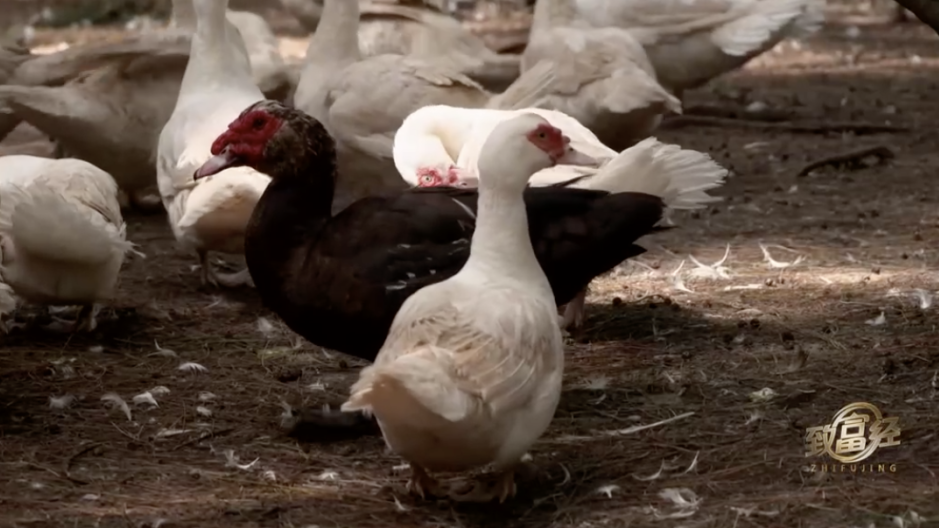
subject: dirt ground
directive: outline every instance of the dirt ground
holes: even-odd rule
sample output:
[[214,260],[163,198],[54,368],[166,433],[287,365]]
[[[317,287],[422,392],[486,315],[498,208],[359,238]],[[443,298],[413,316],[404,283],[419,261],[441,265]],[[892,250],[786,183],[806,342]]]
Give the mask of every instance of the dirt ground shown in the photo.
[[[939,527],[939,410],[939,354],[935,306],[939,229],[939,150],[937,93],[939,54],[935,33],[917,23],[902,25],[839,11],[823,34],[795,45],[787,42],[745,68],[689,95],[698,115],[717,105],[748,117],[747,107],[784,121],[719,118],[680,122],[660,131],[658,138],[710,153],[734,172],[721,192],[724,202],[699,213],[673,215],[678,228],[643,241],[649,252],[593,285],[585,331],[571,338],[565,389],[554,423],[534,449],[516,499],[504,505],[472,506],[414,500],[402,491],[407,474],[377,436],[328,444],[303,443],[287,435],[280,421],[285,405],[296,407],[341,403],[362,364],[295,339],[250,291],[222,292],[200,289],[194,257],[177,250],[163,216],[128,216],[129,236],[148,257],[127,262],[116,302],[102,312],[100,328],[93,335],[70,337],[27,328],[0,337],[0,526],[201,527],[261,526],[296,527],[569,527],[629,526],[700,527]],[[894,473],[811,472],[804,446],[805,427],[828,424],[839,409],[852,402],[870,402],[901,422],[901,445],[879,449],[865,464],[896,464]],[[812,160],[869,147],[889,155],[799,174]],[[127,403],[126,413],[101,398],[115,393]],[[37,139],[28,130],[19,130],[14,141]],[[188,361],[202,365],[205,371],[179,368]]]

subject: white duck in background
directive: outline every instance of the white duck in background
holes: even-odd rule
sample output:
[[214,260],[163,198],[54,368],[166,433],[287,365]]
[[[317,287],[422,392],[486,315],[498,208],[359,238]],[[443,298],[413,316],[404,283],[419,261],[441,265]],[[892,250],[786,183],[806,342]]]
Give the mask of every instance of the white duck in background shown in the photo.
[[[568,149],[562,133],[536,114],[525,114],[498,125],[489,138],[480,164],[485,176],[480,186],[476,225],[467,262],[455,276],[417,291],[402,304],[374,364],[363,369],[342,410],[373,412],[389,447],[409,462],[413,474],[408,488],[420,495],[435,494],[436,482],[426,471],[462,471],[492,463],[502,476],[494,495],[502,501],[515,494],[514,471],[524,454],[549,426],[560,398],[564,357],[563,340],[558,325],[552,290],[535,256],[530,240],[523,192],[531,173],[552,166]],[[495,497],[475,490],[464,495],[449,494],[455,500],[484,501]]]
[[544,62],[519,79],[503,94],[493,96],[463,74],[436,64],[398,55],[384,55],[363,59],[358,43],[357,30],[360,8],[355,0],[325,0],[322,22],[310,42],[301,77],[294,99],[294,105],[322,123],[336,140],[339,173],[347,175],[337,182],[334,211],[340,210],[356,199],[386,190],[403,188],[403,183],[394,174],[393,150],[394,134],[408,115],[422,106],[440,104],[470,107],[516,108],[536,105],[551,88],[555,77],[552,64]]
[[660,123],[663,113],[681,113],[681,102],[658,83],[655,71],[640,43],[626,31],[618,28],[594,28],[578,20],[573,0],[538,0],[535,6],[529,42],[522,55],[522,73],[541,60],[553,60],[557,65],[557,79],[554,90],[543,106],[555,109],[574,117],[597,135],[604,144],[619,151],[648,136]]
[[[526,112],[537,113],[562,130],[575,133],[568,147],[599,160],[601,165],[592,167],[560,164],[534,173],[528,183],[533,186],[557,185],[610,192],[641,192],[661,197],[667,207],[665,219],[669,211],[699,209],[722,199],[706,193],[723,185],[728,172],[706,154],[663,143],[654,138],[648,138],[618,154],[583,132],[584,128],[569,116],[539,109],[505,111],[434,106],[422,108],[407,118],[395,138],[395,161],[402,178],[412,186],[437,186],[476,187],[479,183],[480,152],[490,137],[495,126]],[[580,328],[584,320],[585,290],[564,307],[561,328]]]
[[[490,89],[503,90],[519,76],[519,55],[497,53],[445,11],[445,2],[405,2],[398,0],[372,0],[360,2],[360,20],[358,32],[359,45],[364,57],[391,54],[405,55],[429,61],[437,61],[457,70]],[[316,30],[323,11],[323,0],[281,0],[282,4],[311,32]]]
[[62,155],[77,158],[91,163],[112,175],[134,204],[149,208],[153,205],[143,204],[143,191],[156,185],[155,168],[153,162],[160,130],[169,118],[176,100],[182,74],[188,60],[188,53],[157,53],[145,48],[140,54],[128,53],[73,79],[63,86],[0,86],[0,113],[5,107],[11,110],[17,121],[24,120],[57,142]]
[[[294,89],[294,81],[290,70],[285,63],[279,49],[279,41],[263,17],[255,13],[246,11],[226,10],[226,18],[237,30],[247,51],[251,68],[251,75],[259,89],[269,98],[279,100],[286,100]],[[197,23],[193,0],[173,0],[170,28],[181,32],[187,37],[184,43],[188,46],[188,36],[195,31]]]
[[[292,68],[288,67],[281,54],[279,40],[263,17],[255,13],[244,11],[227,10],[227,20],[236,27],[241,35],[247,50],[253,78],[259,89],[264,93],[267,98],[282,101],[289,99],[295,89],[297,79]],[[176,0],[188,2],[192,0]]]
[[[174,0],[170,24],[164,29],[127,38],[120,42],[87,45],[29,59],[16,68],[11,81],[19,85],[0,86],[0,138],[11,130],[23,119],[57,142],[61,156],[75,157],[90,162],[112,175],[134,204],[146,209],[160,207],[159,203],[146,203],[144,192],[156,184],[154,161],[160,131],[172,114],[188,60],[192,34],[196,25],[192,0]],[[287,96],[291,85],[277,47],[278,43],[262,18],[251,12],[227,11],[227,17],[239,34],[250,36],[253,45],[249,46],[255,80],[269,97]]]
[[754,57],[771,48],[783,39],[807,36],[817,31],[824,22],[825,0],[576,0],[579,15],[595,26],[625,28],[643,45],[654,68],[659,82],[680,98],[685,90],[697,87],[722,74],[738,68]]
[[96,326],[95,303],[112,298],[126,253],[133,250],[133,245],[125,239],[125,226],[117,199],[118,187],[113,178],[105,172],[84,161],[73,159],[55,160],[30,156],[0,156],[0,277],[18,296],[30,302],[48,305],[81,305],[73,330],[92,331]]
[[175,108],[159,137],[156,171],[159,188],[172,230],[177,240],[183,247],[194,250],[200,257],[203,284],[230,286],[253,283],[247,268],[235,274],[216,273],[208,259],[209,250],[238,255],[243,253],[244,231],[254,207],[270,180],[267,176],[247,167],[231,168],[211,177],[194,182],[193,174],[211,155],[211,144],[243,110],[264,97],[251,78],[248,56],[240,36],[225,19],[227,0],[195,0],[197,27],[192,39],[192,47]]

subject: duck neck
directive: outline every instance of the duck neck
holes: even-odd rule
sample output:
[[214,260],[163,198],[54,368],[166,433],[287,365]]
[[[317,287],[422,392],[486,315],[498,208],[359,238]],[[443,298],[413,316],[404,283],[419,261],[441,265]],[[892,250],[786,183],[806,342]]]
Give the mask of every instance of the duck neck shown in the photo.
[[227,0],[193,0],[193,5],[196,21],[196,36],[201,37],[200,40],[208,41],[221,46],[227,43],[225,38],[227,19],[226,17],[228,2]]
[[253,91],[260,97],[261,95],[253,81],[248,54],[238,29],[227,20],[228,0],[192,0],[196,21],[196,29],[192,37],[190,58],[184,74],[180,89],[181,97],[190,93],[204,93],[210,90],[228,90],[234,88]]
[[293,282],[293,271],[303,267],[292,263],[306,261],[308,249],[331,218],[331,206],[335,185],[335,156],[314,157],[306,163],[290,165],[285,172],[273,178],[255,207],[247,228],[245,239],[245,256],[248,267],[260,291],[266,292],[270,297],[264,301],[273,309],[290,302],[295,297],[287,286]]
[[192,32],[195,31],[196,25],[195,13],[192,0],[173,0],[172,4],[170,22],[171,27]]
[[482,274],[490,280],[510,279],[514,282],[521,282],[546,289],[550,293],[550,288],[534,252],[531,242],[524,198],[521,192],[500,192],[486,189],[479,193],[476,227],[472,238],[470,257],[463,269]]
[[325,0],[321,18],[316,30],[310,41],[306,55],[306,64],[316,63],[321,64],[325,63],[342,66],[356,62],[361,59],[358,36],[360,9],[358,0]]
[[530,33],[534,35],[548,30],[555,27],[563,26],[569,24],[575,20],[577,15],[573,0],[538,0],[535,5]]

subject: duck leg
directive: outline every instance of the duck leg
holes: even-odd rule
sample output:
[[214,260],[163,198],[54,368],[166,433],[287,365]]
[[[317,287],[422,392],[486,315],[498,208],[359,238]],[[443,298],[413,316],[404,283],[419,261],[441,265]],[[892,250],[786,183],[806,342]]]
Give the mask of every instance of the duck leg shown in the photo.
[[212,285],[210,286],[219,287],[219,282],[215,271],[212,267],[210,263],[207,250],[201,249],[197,250],[197,251],[201,267],[201,281],[203,286]]
[[507,469],[503,472],[498,484],[497,489],[500,504],[505,502],[509,498],[514,498],[517,493],[517,486],[515,482],[515,467]]
[[97,326],[96,316],[98,311],[94,304],[80,305],[76,318],[72,321],[53,314],[53,312],[62,313],[70,311],[74,309],[73,307],[65,307],[54,309],[51,307],[46,307],[46,312],[52,320],[52,322],[44,326],[44,330],[59,333],[67,333],[90,332],[94,331]]
[[50,137],[50,139],[54,145],[54,149],[52,155],[54,159],[62,159],[70,157],[68,153],[62,143],[55,139]]
[[500,504],[506,500],[515,496],[517,492],[517,487],[514,480],[515,474],[515,467],[513,466],[502,471],[494,488],[487,489],[479,483],[474,483],[470,491],[463,493],[459,493],[451,491],[449,498],[457,502],[480,503],[488,503],[497,498]]
[[96,318],[97,312],[96,308],[94,304],[82,305],[75,322],[72,332],[80,332],[84,331],[89,332],[94,331],[97,326],[97,322]]
[[245,285],[255,287],[253,280],[247,268],[235,273],[218,273],[212,266],[208,257],[208,250],[197,250],[201,266],[201,278],[203,286],[210,285],[217,287],[226,287],[230,288]]
[[579,329],[583,326],[585,307],[585,301],[587,293],[587,287],[580,292],[568,303],[564,307],[564,313],[560,324],[562,329],[566,329],[573,326],[573,329]]
[[420,496],[423,500],[429,496],[441,496],[441,489],[439,483],[432,477],[420,466],[412,462],[410,463],[411,471],[411,477],[407,484],[408,492]]

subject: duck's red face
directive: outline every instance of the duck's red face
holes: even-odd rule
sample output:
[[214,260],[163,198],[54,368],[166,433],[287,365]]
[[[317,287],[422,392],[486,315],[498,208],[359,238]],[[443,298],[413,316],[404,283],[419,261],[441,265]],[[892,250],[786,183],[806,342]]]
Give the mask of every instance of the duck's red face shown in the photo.
[[194,178],[198,179],[212,175],[232,167],[241,166],[249,166],[263,172],[262,167],[265,163],[265,150],[268,144],[283,125],[283,119],[256,104],[248,109],[228,126],[228,130],[221,134],[213,143],[211,149],[212,158],[196,171]]
[[540,124],[533,130],[527,134],[529,141],[548,154],[555,162],[564,155],[570,140],[556,127],[546,124]]
[[527,137],[529,141],[547,154],[555,164],[564,165],[593,166],[599,165],[597,160],[572,148],[570,144],[570,138],[563,134],[560,129],[548,124],[541,124],[528,133]]
[[462,187],[474,187],[473,182],[476,180],[466,171],[451,164],[449,167],[421,167],[417,169],[417,187],[435,187],[439,186]]

